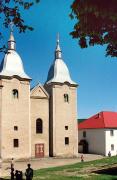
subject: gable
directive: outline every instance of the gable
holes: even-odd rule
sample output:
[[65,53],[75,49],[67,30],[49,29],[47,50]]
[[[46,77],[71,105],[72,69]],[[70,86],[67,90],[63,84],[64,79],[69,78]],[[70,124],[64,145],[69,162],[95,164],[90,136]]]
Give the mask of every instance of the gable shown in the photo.
[[38,84],[38,85],[34,87],[31,91],[31,98],[47,98],[48,100],[49,96],[48,93],[46,91],[43,86],[42,86]]

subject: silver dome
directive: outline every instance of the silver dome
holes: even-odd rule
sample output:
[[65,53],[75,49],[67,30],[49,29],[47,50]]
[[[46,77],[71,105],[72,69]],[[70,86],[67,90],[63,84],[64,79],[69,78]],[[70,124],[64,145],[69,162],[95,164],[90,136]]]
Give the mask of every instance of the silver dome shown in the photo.
[[57,82],[62,83],[67,82],[74,85],[78,85],[71,79],[70,74],[68,68],[64,61],[62,59],[62,54],[59,43],[59,39],[57,39],[57,44],[55,52],[55,60],[51,66],[49,71],[48,74],[47,80],[46,83],[47,84],[54,82]]
[[32,79],[25,73],[21,57],[19,55],[15,50],[15,42],[14,37],[11,31],[10,38],[8,41],[8,49],[7,53],[6,53],[4,58],[2,62],[1,61],[0,70],[0,76],[8,76],[8,77],[10,76],[11,77],[15,75],[20,77],[21,78],[28,79]]

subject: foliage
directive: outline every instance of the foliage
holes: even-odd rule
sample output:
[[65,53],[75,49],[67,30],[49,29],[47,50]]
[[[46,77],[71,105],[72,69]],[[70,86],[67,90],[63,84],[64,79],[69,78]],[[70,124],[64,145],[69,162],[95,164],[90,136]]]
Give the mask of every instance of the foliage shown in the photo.
[[77,120],[79,124],[80,123],[86,120],[87,119],[79,119]]
[[[24,10],[29,10],[34,4],[39,2],[39,0],[33,0],[35,1],[31,0],[0,0],[0,17],[2,24],[3,27],[8,28],[8,27],[10,23],[10,22],[14,22],[13,23],[18,29],[20,33],[25,32],[27,31],[25,30],[30,30],[32,31],[33,29],[34,28],[26,24],[23,17],[22,16],[21,12],[22,8]],[[0,30],[0,41],[3,37],[3,34]],[[0,51],[4,51],[6,47],[4,46],[0,48]]]
[[72,11],[70,15],[71,18],[76,20],[76,23],[75,23],[73,32],[69,33],[73,36],[72,37],[77,39],[79,44],[81,48],[87,48],[88,46],[101,45],[107,44],[106,53],[107,57],[109,55],[112,57],[117,57],[117,0],[110,0],[112,1],[106,0],[74,0],[73,4],[71,6]]

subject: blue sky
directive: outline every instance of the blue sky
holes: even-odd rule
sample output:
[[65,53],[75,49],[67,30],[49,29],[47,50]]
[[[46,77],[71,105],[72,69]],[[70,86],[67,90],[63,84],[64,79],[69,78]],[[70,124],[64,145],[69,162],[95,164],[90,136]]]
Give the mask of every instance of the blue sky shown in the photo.
[[[24,34],[20,34],[15,30],[14,34],[17,44],[17,51],[20,55],[23,61],[24,67],[27,74],[33,79],[30,85],[36,85],[39,81],[42,85],[46,81],[48,70],[54,59],[54,52],[56,44],[56,36],[58,31],[60,34],[60,42],[62,53],[63,58],[69,69],[72,79],[79,84],[78,89],[78,118],[86,118],[98,112],[103,111],[117,111],[117,58],[105,57],[105,46],[98,46],[92,47],[85,49],[81,49],[78,45],[77,41],[71,38],[72,37],[68,34],[72,31],[74,23],[69,17],[70,9],[70,5],[74,0],[65,1],[67,0],[61,0],[57,1],[53,0],[41,0],[39,4],[33,7],[28,11],[23,12],[26,22],[34,27],[36,29],[32,32],[28,32]],[[4,32],[5,38],[4,40],[6,43],[9,36],[9,31],[5,30]],[[0,59],[2,60],[4,54],[0,54]]]

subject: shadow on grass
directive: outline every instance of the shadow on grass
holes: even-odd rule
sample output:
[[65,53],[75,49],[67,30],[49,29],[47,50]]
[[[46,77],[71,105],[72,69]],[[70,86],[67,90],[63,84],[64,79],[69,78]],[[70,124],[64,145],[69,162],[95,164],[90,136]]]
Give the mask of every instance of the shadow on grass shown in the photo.
[[100,169],[102,170],[93,171],[93,173],[106,175],[110,175],[117,176],[117,167],[110,167],[112,168]]

